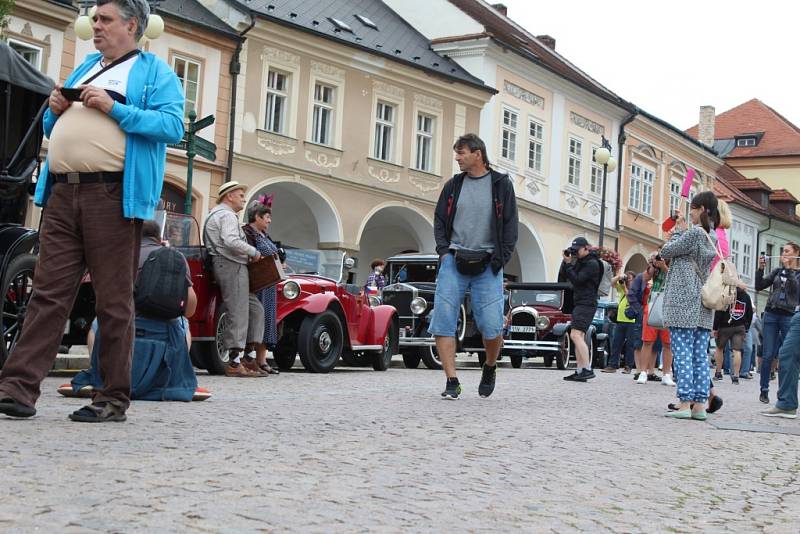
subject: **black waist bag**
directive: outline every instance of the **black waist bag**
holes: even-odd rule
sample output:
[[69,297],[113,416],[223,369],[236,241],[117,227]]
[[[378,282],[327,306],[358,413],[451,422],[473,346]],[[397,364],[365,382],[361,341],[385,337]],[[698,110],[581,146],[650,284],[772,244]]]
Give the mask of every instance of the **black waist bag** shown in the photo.
[[178,251],[170,247],[162,247],[151,252],[144,263],[135,285],[134,298],[136,312],[145,316],[162,319],[173,319],[183,315],[187,301],[189,284],[187,277],[186,263],[182,254]]
[[491,255],[487,252],[483,251],[477,251],[462,249],[458,249],[454,252],[456,268],[458,272],[464,275],[478,275],[484,272],[491,259]]

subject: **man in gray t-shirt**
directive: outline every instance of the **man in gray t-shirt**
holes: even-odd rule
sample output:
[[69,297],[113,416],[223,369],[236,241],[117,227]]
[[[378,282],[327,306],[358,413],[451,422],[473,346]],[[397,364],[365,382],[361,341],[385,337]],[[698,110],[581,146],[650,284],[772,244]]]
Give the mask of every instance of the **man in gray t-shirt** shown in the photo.
[[478,394],[483,398],[491,395],[495,387],[496,362],[503,343],[503,267],[511,257],[516,243],[518,222],[514,189],[509,176],[490,170],[484,142],[475,134],[467,134],[458,139],[454,146],[455,158],[463,172],[455,176],[444,185],[435,210],[434,229],[440,262],[431,321],[428,331],[435,339],[436,347],[447,378],[446,390],[441,394],[444,399],[457,399],[461,391],[455,368],[456,332],[461,308],[466,292],[470,292],[472,313],[483,340],[486,357]]

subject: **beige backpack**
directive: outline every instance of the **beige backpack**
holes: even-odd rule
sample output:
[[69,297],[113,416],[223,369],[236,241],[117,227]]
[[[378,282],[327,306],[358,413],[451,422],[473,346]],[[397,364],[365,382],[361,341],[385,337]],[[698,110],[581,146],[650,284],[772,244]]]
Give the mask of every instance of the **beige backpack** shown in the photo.
[[[707,238],[716,251],[719,260],[713,268],[701,289],[701,296],[703,305],[710,310],[723,311],[727,310],[735,303],[737,286],[739,279],[734,263],[728,259],[724,258],[718,245],[715,245],[708,234],[704,232]],[[693,260],[695,267],[702,281],[702,275],[696,262]]]

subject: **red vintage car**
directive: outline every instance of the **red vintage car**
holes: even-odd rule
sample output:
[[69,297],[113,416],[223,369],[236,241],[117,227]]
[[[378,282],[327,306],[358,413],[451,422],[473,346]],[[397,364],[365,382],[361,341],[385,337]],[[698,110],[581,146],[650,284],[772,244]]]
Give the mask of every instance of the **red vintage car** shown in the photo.
[[[277,285],[277,323],[279,340],[273,354],[277,366],[282,370],[291,370],[298,354],[305,369],[312,372],[325,373],[331,371],[342,358],[349,365],[371,366],[376,370],[388,370],[392,356],[398,352],[398,317],[395,309],[365,295],[360,286],[344,283],[355,261],[340,250],[287,249],[286,266],[287,279]],[[227,354],[221,343],[221,334],[226,326],[227,314],[212,273],[207,267],[207,249],[200,245],[198,224],[192,217],[174,214],[162,214],[164,236],[187,257],[198,302],[197,311],[189,321],[193,339],[191,351],[194,366],[207,369],[211,374],[222,374],[227,364]]]

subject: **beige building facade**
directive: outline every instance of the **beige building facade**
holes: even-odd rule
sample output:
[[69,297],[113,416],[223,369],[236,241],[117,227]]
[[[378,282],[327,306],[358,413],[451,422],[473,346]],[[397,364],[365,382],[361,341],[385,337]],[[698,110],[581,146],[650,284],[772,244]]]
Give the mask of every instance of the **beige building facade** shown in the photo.
[[314,249],[340,249],[357,258],[356,282],[365,282],[370,260],[408,251],[434,252],[433,213],[442,185],[455,171],[452,146],[457,136],[478,130],[480,110],[494,91],[477,81],[465,84],[378,54],[371,54],[322,35],[312,35],[300,29],[259,17],[256,26],[249,32],[242,56],[242,74],[239,78],[233,172],[233,179],[249,185],[248,199],[274,194],[271,237],[287,246]]

